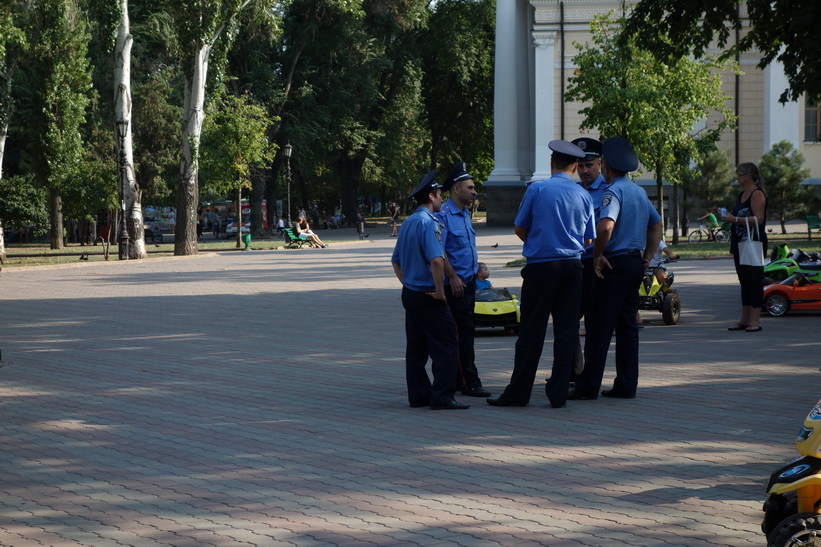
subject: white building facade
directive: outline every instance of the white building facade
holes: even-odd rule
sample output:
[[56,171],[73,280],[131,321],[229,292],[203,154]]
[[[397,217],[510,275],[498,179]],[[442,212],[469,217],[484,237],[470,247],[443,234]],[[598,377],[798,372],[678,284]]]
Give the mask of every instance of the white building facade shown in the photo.
[[[582,134],[578,129],[583,119],[578,113],[583,104],[565,102],[564,95],[575,68],[572,60],[578,52],[573,44],[590,42],[590,23],[596,15],[614,12],[619,15],[624,6],[622,0],[497,0],[494,117],[494,168],[485,184],[488,225],[511,225],[528,181],[550,177],[550,154],[547,144],[554,139],[571,140],[581,136],[599,137],[598,133]],[[738,129],[723,136],[719,148],[730,151],[731,161],[758,163],[764,153],[780,140],[788,140],[802,153],[812,174],[808,183],[821,184],[821,142],[816,141],[821,135],[821,108],[801,101],[781,105],[777,100],[788,84],[780,64],[772,64],[763,71],[756,67],[761,55],[748,52],[737,59],[744,75],[724,74],[724,88],[738,117]],[[639,184],[647,181],[648,190],[655,185],[652,172],[640,174]]]

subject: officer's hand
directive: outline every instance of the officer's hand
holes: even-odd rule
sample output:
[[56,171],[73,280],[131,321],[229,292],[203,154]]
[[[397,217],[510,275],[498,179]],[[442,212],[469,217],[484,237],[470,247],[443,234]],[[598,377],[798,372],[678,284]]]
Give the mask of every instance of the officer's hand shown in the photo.
[[458,275],[449,278],[451,290],[452,295],[457,298],[461,298],[464,294],[464,290],[465,286],[461,279],[460,279]]
[[594,274],[598,277],[604,279],[603,271],[612,269],[612,267],[608,260],[603,256],[597,257],[594,261]]
[[447,303],[447,300],[443,290],[440,292],[427,292],[426,294],[437,300]]

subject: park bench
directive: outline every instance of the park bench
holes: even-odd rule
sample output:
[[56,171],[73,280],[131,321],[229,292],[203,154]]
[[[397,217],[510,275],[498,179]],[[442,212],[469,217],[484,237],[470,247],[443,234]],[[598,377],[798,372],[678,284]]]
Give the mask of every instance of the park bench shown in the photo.
[[819,215],[806,215],[808,234],[809,240],[812,240],[812,230],[821,229],[821,220],[819,219]]
[[151,228],[144,228],[144,237],[145,241],[150,241],[154,243],[163,243],[163,237],[162,233],[158,232],[154,232]]
[[310,241],[306,239],[299,238],[297,234],[295,234],[292,228],[287,228],[287,227],[283,229],[283,234],[285,242],[286,247],[293,248],[301,248],[306,244],[310,245]]

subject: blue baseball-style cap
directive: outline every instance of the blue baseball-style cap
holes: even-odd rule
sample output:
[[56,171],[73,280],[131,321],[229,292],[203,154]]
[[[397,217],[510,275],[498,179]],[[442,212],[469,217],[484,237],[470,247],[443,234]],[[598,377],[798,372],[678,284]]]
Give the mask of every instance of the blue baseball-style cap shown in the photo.
[[623,172],[631,172],[637,169],[639,164],[637,156],[631,144],[625,139],[621,137],[611,137],[602,143],[602,149],[606,164],[618,171]]
[[463,180],[473,179],[473,176],[466,171],[466,166],[465,162],[460,161],[452,169],[444,181],[442,186],[444,191],[449,191],[454,184]]
[[436,171],[432,169],[424,178],[408,197],[409,198],[417,198],[417,196],[427,194],[438,188],[442,188],[442,186],[437,183],[435,179]]

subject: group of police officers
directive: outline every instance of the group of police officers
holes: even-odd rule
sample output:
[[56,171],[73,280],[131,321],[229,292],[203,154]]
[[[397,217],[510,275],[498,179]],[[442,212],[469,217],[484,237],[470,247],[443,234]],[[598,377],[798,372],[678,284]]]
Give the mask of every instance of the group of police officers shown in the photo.
[[[482,385],[475,363],[473,309],[478,258],[469,209],[476,196],[475,183],[462,161],[454,167],[441,186],[435,181],[435,171],[429,172],[411,194],[419,208],[403,223],[392,257],[393,268],[401,284],[406,334],[406,376],[410,406],[437,409],[466,409],[470,406],[455,399],[456,390],[471,397],[485,397],[492,406],[526,406],[529,402],[543,348],[549,317],[553,318],[553,369],[545,391],[552,408],[564,407],[567,400],[592,400],[598,397],[613,332],[616,337],[616,377],[612,388],[600,392],[604,397],[635,398],[638,379],[637,289],[662,236],[662,221],[644,191],[626,177],[639,166],[633,147],[624,138],[614,137],[601,142],[590,138],[551,141],[551,178],[529,183],[514,223],[515,234],[522,240],[526,264],[522,270],[521,322],[510,383],[495,399]],[[584,317],[586,333],[583,353],[579,335],[580,318]],[[429,356],[432,362],[432,382],[425,369]],[[449,191],[449,199],[443,204],[442,191]],[[580,184],[570,178],[578,172]]]

